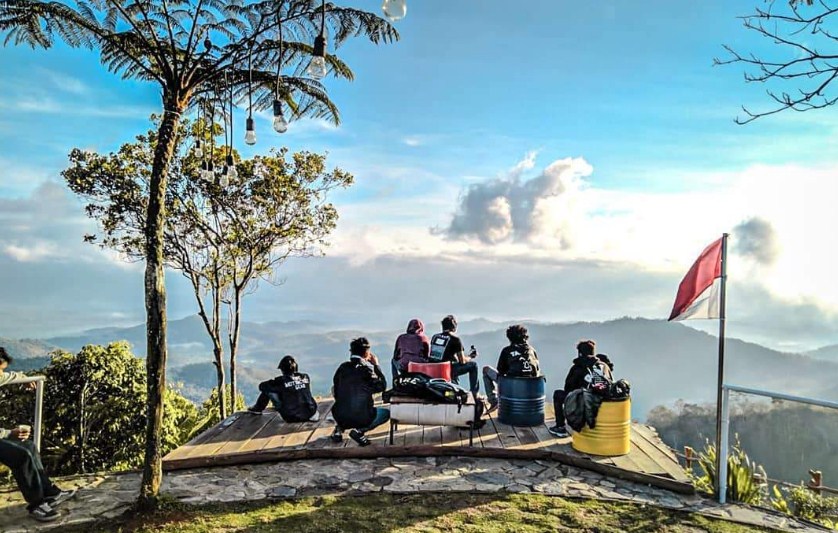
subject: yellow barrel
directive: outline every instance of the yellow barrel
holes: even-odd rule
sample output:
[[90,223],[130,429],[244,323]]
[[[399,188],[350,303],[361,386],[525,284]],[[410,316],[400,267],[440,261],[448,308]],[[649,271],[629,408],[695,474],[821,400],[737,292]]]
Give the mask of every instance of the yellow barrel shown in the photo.
[[585,426],[581,432],[572,434],[572,447],[576,450],[588,454],[604,456],[616,456],[628,454],[630,450],[631,403],[629,398],[624,400],[610,401],[603,401],[598,412],[595,430]]

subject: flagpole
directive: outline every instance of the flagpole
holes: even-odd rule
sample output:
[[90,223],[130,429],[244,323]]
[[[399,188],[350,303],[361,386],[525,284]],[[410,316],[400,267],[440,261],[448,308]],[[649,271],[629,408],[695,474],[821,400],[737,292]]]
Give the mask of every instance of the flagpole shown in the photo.
[[726,447],[722,448],[722,436],[723,426],[722,422],[723,408],[723,400],[725,341],[726,303],[727,259],[727,246],[729,234],[724,232],[722,239],[721,260],[720,303],[719,314],[719,333],[717,395],[716,432],[716,488],[720,503],[725,501],[725,494],[722,494],[722,490],[726,490],[726,479],[722,480],[722,476],[726,477],[727,458],[721,456],[726,455]]

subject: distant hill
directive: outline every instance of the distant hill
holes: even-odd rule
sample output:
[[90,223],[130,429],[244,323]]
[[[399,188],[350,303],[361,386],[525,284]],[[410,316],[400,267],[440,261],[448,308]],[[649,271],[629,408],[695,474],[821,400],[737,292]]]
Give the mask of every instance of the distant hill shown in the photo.
[[34,339],[13,339],[0,337],[0,346],[4,347],[13,358],[22,358],[43,357],[57,349],[56,345],[45,341]]
[[838,362],[838,345],[830,345],[808,352],[805,354],[814,358],[823,360],[827,361]]
[[[606,322],[585,322],[562,324],[529,323],[531,341],[537,350],[551,390],[561,386],[574,354],[574,346],[579,339],[594,338],[597,342],[599,351],[610,355],[616,364],[615,375],[629,380],[633,386],[633,415],[643,420],[650,409],[658,405],[670,405],[680,399],[691,402],[710,401],[715,399],[717,338],[684,325],[657,320],[623,318]],[[276,374],[277,361],[287,352],[298,356],[302,370],[312,375],[315,393],[328,394],[335,367],[348,356],[348,344],[351,339],[363,335],[370,339],[373,349],[385,363],[389,363],[395,339],[403,330],[378,332],[351,330],[332,331],[317,322],[277,322],[260,324],[247,322],[243,324],[238,379],[249,401],[256,396],[258,382]],[[735,339],[729,339],[727,345],[727,381],[731,383],[838,400],[838,387],[829,380],[812,380],[813,375],[838,375],[838,362],[818,360],[808,356],[784,353]],[[210,345],[199,317],[194,316],[169,323],[170,360],[170,378],[183,384],[185,394],[197,401],[206,397],[215,379]],[[34,342],[43,349],[56,346],[73,351],[88,343],[104,344],[123,339],[133,344],[136,355],[144,356],[145,328],[139,327],[96,329],[74,336],[58,337]],[[505,332],[507,323],[478,319],[460,324],[460,333],[466,346],[473,344],[479,349],[479,365],[496,365],[499,350],[506,345]],[[428,327],[430,333],[436,332],[438,325],[432,322]],[[384,370],[389,378],[389,365]]]
[[47,366],[50,362],[51,358],[48,356],[35,356],[37,357],[21,358],[14,359],[8,369],[11,371],[24,372],[30,372],[34,370],[39,370]]
[[[579,339],[591,338],[596,340],[599,351],[610,355],[615,364],[615,376],[629,380],[632,384],[633,416],[643,419],[654,406],[672,403],[680,399],[688,401],[715,401],[718,338],[679,324],[658,320],[625,318],[601,323],[537,324],[529,326],[531,341],[538,351],[550,388],[561,386],[574,353],[573,347]],[[726,382],[740,385],[838,400],[838,390],[830,380],[812,380],[813,375],[838,375],[838,363],[825,363],[806,356],[778,352],[759,345],[729,338],[726,345]],[[482,352],[494,354],[504,343],[503,330],[463,339],[466,344],[472,343],[480,348],[492,346],[496,349]]]

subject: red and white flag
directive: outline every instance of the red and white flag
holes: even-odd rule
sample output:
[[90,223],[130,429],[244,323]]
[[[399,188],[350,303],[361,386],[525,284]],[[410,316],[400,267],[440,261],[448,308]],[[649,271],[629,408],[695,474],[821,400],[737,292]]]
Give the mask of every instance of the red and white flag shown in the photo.
[[722,272],[722,251],[724,238],[720,238],[706,248],[692,266],[680,284],[675,303],[673,307],[669,321],[691,319],[711,319],[720,317],[721,282]]

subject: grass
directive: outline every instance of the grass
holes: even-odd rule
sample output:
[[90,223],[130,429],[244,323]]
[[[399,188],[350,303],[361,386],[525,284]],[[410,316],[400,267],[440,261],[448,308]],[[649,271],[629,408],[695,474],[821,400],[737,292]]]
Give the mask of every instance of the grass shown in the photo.
[[358,496],[326,497],[312,497],[286,501],[242,504],[221,504],[199,507],[173,505],[153,515],[127,515],[120,519],[78,529],[65,528],[64,533],[87,531],[130,533],[239,533],[287,531],[297,533],[323,533],[338,532],[361,533],[411,532],[540,533],[546,531],[613,533],[652,532],[687,532],[740,533],[770,530],[751,527],[653,507],[597,501],[583,501],[529,494],[525,495],[498,494],[490,495],[449,493],[399,495],[381,494]]

